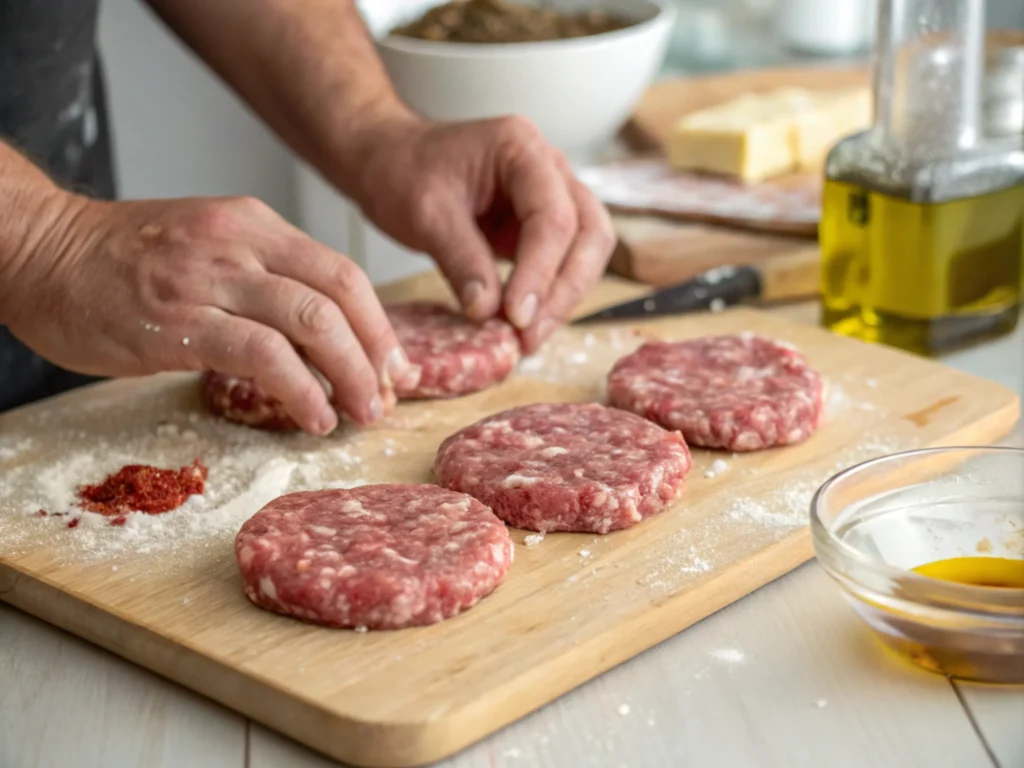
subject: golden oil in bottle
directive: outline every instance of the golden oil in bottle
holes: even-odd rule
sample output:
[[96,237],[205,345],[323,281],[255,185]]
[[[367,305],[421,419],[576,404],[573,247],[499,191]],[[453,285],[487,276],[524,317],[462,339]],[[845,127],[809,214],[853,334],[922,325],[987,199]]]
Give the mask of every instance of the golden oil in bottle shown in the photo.
[[984,0],[879,0],[873,79],[873,122],[869,130],[845,139],[833,148],[826,161],[822,220],[818,231],[822,252],[822,322],[838,333],[932,355],[1014,329],[1024,288],[1024,136],[993,134],[983,117],[982,102],[986,49]]
[[952,349],[968,342],[1012,331],[1018,319],[1018,307],[1024,296],[1024,181],[980,194],[936,202],[916,202],[888,191],[877,191],[859,182],[830,178],[826,180],[819,236],[822,250],[822,323],[837,333],[929,355]]

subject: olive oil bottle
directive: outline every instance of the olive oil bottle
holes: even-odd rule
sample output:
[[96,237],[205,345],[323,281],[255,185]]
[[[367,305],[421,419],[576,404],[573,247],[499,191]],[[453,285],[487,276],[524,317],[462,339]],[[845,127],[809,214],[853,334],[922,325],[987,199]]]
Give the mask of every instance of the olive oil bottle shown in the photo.
[[981,80],[984,57],[984,0],[881,0],[875,58],[873,127],[838,144],[828,156],[819,238],[822,250],[822,322],[835,332],[928,355],[936,354],[1015,329],[1024,292],[1024,137],[986,137],[981,125]]

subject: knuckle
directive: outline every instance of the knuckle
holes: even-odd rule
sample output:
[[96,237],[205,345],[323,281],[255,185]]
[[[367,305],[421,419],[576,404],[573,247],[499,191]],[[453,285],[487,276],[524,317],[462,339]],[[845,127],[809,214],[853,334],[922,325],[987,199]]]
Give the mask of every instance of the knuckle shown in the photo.
[[255,216],[260,216],[272,213],[272,209],[265,203],[261,200],[255,197],[246,195],[229,198],[229,203],[230,207],[242,215]]
[[576,233],[578,226],[578,218],[574,209],[570,206],[559,206],[549,212],[548,217],[549,226],[553,233],[558,235],[567,240],[571,239]]
[[277,367],[288,351],[288,342],[278,333],[267,328],[252,332],[241,346],[239,351],[244,358],[248,366],[256,370],[262,370]]
[[215,200],[201,206],[194,216],[193,227],[197,234],[201,236],[218,238],[230,236],[239,229],[239,217],[237,213],[227,201],[221,200]]
[[535,124],[528,118],[521,115],[510,115],[499,119],[499,129],[509,140],[526,143],[531,143],[539,139],[541,135],[539,130]]
[[300,300],[297,310],[297,322],[299,327],[305,335],[314,336],[330,335],[332,329],[336,326],[340,313],[336,305],[324,296],[314,293],[308,293]]
[[364,292],[372,289],[368,279],[360,267],[350,259],[339,255],[334,257],[331,269],[331,279],[343,293],[348,294]]

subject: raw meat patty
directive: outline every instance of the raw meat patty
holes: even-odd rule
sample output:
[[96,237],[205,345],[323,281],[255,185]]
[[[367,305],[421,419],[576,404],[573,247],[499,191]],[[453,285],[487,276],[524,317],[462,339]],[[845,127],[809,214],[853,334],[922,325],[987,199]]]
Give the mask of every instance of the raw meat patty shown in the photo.
[[226,419],[252,427],[267,430],[296,430],[298,426],[285,410],[281,402],[267,393],[253,380],[209,371],[203,374],[201,381],[201,391],[204,404],[209,411]]
[[537,404],[511,409],[486,418],[445,439],[435,458],[435,473],[441,485],[476,497],[512,526],[537,531],[566,531],[602,533],[626,528],[658,512],[679,497],[691,462],[688,447],[678,432],[670,432],[632,414],[593,403],[579,404]]
[[823,416],[825,387],[821,375],[810,367],[801,352],[788,345],[749,333],[671,342],[651,342],[617,362],[608,377],[608,394],[610,405],[637,413],[669,429],[680,430],[689,444],[741,452],[797,443],[807,439],[818,427]]
[[263,608],[327,626],[381,629],[392,629],[436,623],[469,608],[499,585],[512,563],[513,546],[506,528],[488,508],[469,496],[430,485],[368,485],[363,487],[291,493],[273,500],[244,524],[235,539],[236,557],[248,598]]
[[[395,393],[399,399],[414,399],[448,397],[467,394],[484,389],[506,378],[517,364],[521,354],[519,341],[512,326],[501,320],[492,319],[478,325],[449,309],[437,304],[423,303],[392,304],[385,307],[399,341],[412,363],[421,369],[420,381],[412,387],[396,386]],[[279,401],[271,396],[252,380],[207,371],[203,376],[201,386],[204,403],[211,412],[232,421],[267,430],[294,430],[298,428]]]
[[395,390],[400,399],[452,397],[479,391],[505,379],[515,367],[521,355],[520,343],[512,325],[494,318],[478,325],[440,304],[418,302],[385,306],[400,343],[412,363],[421,367],[421,376],[416,387]]

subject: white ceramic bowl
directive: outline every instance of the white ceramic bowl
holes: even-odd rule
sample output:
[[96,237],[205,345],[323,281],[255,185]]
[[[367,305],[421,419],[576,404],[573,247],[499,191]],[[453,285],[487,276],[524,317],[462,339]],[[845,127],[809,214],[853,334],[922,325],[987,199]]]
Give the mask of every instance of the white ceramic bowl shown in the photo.
[[670,0],[555,0],[553,6],[567,12],[595,8],[637,23],[625,29],[584,38],[526,43],[494,44],[449,43],[388,36],[388,32],[400,24],[414,20],[431,7],[441,4],[440,0],[366,0],[361,3],[362,13],[378,42],[378,50],[401,98],[421,113],[437,120],[464,120],[518,114],[531,119],[552,144],[568,151],[590,148],[610,139],[626,120],[644,90],[656,76],[663,61],[675,16]]

